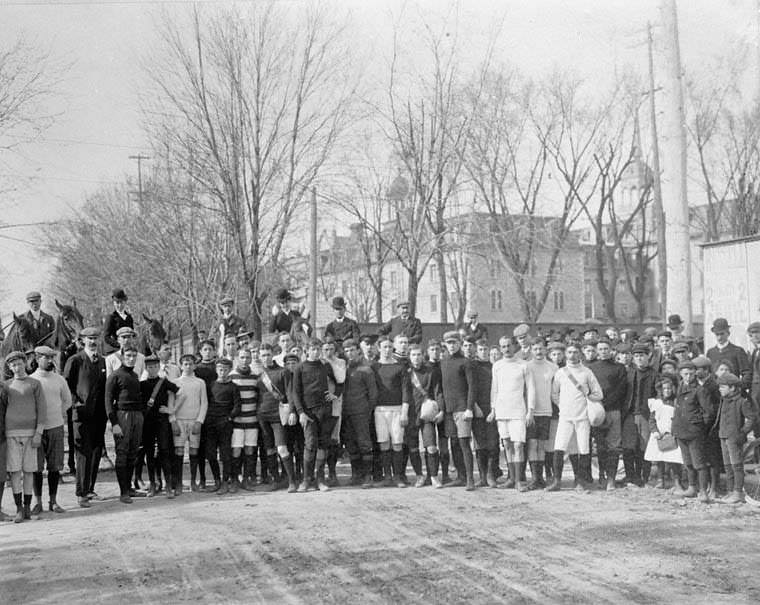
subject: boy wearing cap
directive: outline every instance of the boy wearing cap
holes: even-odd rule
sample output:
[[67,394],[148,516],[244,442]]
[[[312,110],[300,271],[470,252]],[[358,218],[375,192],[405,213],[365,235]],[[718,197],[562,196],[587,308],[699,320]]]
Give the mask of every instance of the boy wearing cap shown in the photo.
[[109,376],[122,364],[123,354],[127,347],[135,350],[136,354],[135,364],[133,369],[138,378],[142,376],[145,370],[145,356],[137,351],[136,344],[136,333],[131,327],[120,327],[117,332],[118,350],[114,351],[106,357],[105,361],[106,367],[106,375]]
[[34,474],[38,468],[38,455],[37,450],[41,445],[45,421],[46,402],[41,384],[26,374],[26,357],[23,352],[15,351],[7,355],[6,362],[14,376],[6,383],[7,391],[7,406],[5,415],[6,457],[6,467],[11,479],[11,484],[17,511],[14,522],[18,523],[31,518],[31,502],[33,490]]
[[[444,339],[449,358],[441,361],[442,390],[445,410],[446,433],[451,443],[451,452],[458,475],[456,481],[451,483],[450,487],[466,486],[467,491],[475,490],[473,471],[473,458],[471,446],[473,409],[475,403],[476,391],[472,366],[462,353],[459,333],[451,331],[444,334]],[[492,392],[492,405],[494,400]]]
[[200,446],[201,431],[208,409],[208,402],[207,391],[205,382],[194,375],[195,359],[192,354],[185,354],[180,357],[181,376],[173,381],[179,389],[175,398],[175,406],[173,412],[170,416],[174,436],[175,458],[174,476],[175,480],[175,495],[180,495],[182,488],[182,473],[185,444],[189,444],[189,453],[191,477],[191,491],[199,491],[200,487],[196,481],[199,459],[198,450]]
[[36,291],[27,293],[26,300],[29,306],[29,311],[24,315],[31,327],[31,332],[30,336],[32,345],[35,346],[41,344],[55,334],[55,319],[41,310],[41,294]]
[[[336,382],[331,365],[324,363],[320,360],[322,344],[319,340],[312,340],[306,347],[307,359],[296,367],[293,376],[293,386],[292,390],[293,400],[304,434],[304,475],[302,483],[297,488],[297,492],[305,492],[311,487],[315,471],[317,487],[320,491],[330,491],[324,476],[324,466],[334,424],[332,413],[332,402],[342,394],[343,385]],[[335,391],[331,393],[329,389],[330,380],[336,384]]]
[[[231,462],[232,458],[231,445],[233,426],[233,419],[239,415],[242,402],[238,386],[231,381],[230,374],[233,363],[225,358],[221,358],[216,361],[214,374],[215,378],[211,384],[207,412],[204,424],[204,429],[206,440],[206,455],[214,480],[214,486],[205,490],[222,495],[228,493],[233,475]],[[218,454],[222,464],[221,475],[217,455]]]
[[107,415],[112,424],[116,453],[115,469],[120,491],[120,502],[127,504],[132,503],[130,491],[132,474],[142,438],[145,407],[141,395],[140,381],[134,369],[137,358],[137,349],[130,345],[123,350],[121,364],[107,379],[105,401]]
[[104,435],[107,422],[104,399],[105,395],[106,371],[105,360],[98,352],[98,342],[99,332],[97,328],[88,327],[79,332],[84,344],[83,349],[68,360],[63,372],[72,396],[74,429],[74,439],[77,456],[76,467],[76,494],[80,507],[89,507],[89,495],[94,493],[94,488],[102,452],[105,447]]
[[45,419],[41,445],[37,450],[38,468],[34,475],[34,492],[36,503],[32,513],[37,515],[42,512],[42,495],[43,473],[46,464],[48,472],[49,511],[59,513],[65,512],[57,503],[57,492],[60,475],[64,465],[64,424],[66,420],[66,413],[72,404],[71,394],[64,378],[55,372],[54,364],[57,352],[48,346],[38,346],[35,350],[38,367],[31,377],[37,380],[42,387],[46,402]]
[[360,336],[360,330],[357,322],[345,316],[346,306],[345,299],[341,296],[337,296],[332,299],[332,307],[335,312],[335,319],[325,326],[325,337],[332,336],[340,349],[345,340],[350,339],[357,341]]
[[464,331],[464,336],[472,336],[475,342],[482,339],[488,340],[488,332],[486,327],[478,321],[478,313],[474,310],[470,310],[467,314],[468,321],[461,326]]
[[106,317],[103,329],[104,353],[107,354],[113,351],[122,348],[116,336],[119,329],[125,327],[132,329],[134,328],[134,321],[130,313],[126,311],[127,295],[122,288],[113,289],[112,296],[114,311]]
[[713,411],[706,423],[708,428],[704,444],[704,461],[709,470],[710,478],[710,484],[708,494],[711,499],[718,497],[719,483],[723,458],[720,439],[718,435],[717,425],[713,428],[720,401],[720,392],[716,381],[711,372],[711,361],[705,356],[699,356],[693,360],[695,367],[695,373],[697,384],[697,397],[703,401],[703,406]]
[[515,327],[513,331],[513,335],[516,340],[519,347],[518,351],[515,354],[516,360],[527,361],[531,359],[531,344],[530,329],[528,325],[523,323]]
[[162,469],[166,482],[166,493],[169,498],[174,498],[173,488],[173,436],[169,417],[174,407],[175,395],[179,389],[174,382],[160,375],[160,359],[156,356],[148,356],[145,361],[147,377],[140,382],[141,398],[146,409],[143,427],[141,446],[146,458],[149,481],[148,497],[154,496],[159,489]]
[[715,424],[720,439],[723,461],[725,467],[728,493],[721,501],[728,504],[734,504],[744,502],[744,462],[742,454],[742,446],[747,440],[747,435],[752,431],[757,418],[754,406],[741,393],[742,384],[740,379],[733,374],[729,373],[720,377],[717,382],[721,397]]

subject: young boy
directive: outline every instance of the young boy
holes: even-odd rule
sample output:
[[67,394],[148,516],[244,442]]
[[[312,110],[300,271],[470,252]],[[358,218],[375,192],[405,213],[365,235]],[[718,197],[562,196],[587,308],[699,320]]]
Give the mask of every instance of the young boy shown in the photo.
[[742,382],[736,375],[727,372],[717,380],[721,398],[720,405],[716,420],[726,474],[728,493],[721,501],[728,504],[734,504],[744,502],[744,469],[742,453],[742,445],[746,442],[748,433],[752,431],[756,418],[754,406],[741,394]]
[[649,347],[643,343],[638,343],[632,348],[633,360],[632,366],[628,371],[628,383],[626,403],[622,408],[622,446],[626,485],[642,487],[648,482],[652,464],[644,459],[644,454],[649,438],[649,413],[648,400],[656,395],[655,385],[657,373],[650,365],[650,357],[651,353]]
[[546,358],[546,349],[543,339],[537,338],[532,341],[531,350],[532,359],[527,363],[526,369],[528,381],[528,412],[526,437],[528,441],[528,459],[531,467],[532,479],[528,489],[541,489],[547,487],[543,478],[543,469],[546,458],[546,442],[549,440],[552,416],[551,387],[553,378],[559,368]]
[[299,415],[299,420],[304,432],[304,475],[303,480],[297,489],[298,493],[308,491],[312,485],[312,478],[316,469],[317,488],[321,491],[329,491],[329,486],[325,483],[324,471],[326,452],[330,442],[334,421],[332,414],[332,403],[342,392],[342,384],[337,385],[334,393],[329,393],[328,384],[330,380],[336,382],[331,366],[320,359],[322,343],[318,340],[311,340],[306,349],[307,359],[297,367],[293,375],[293,387],[292,392],[296,409]]
[[257,416],[258,404],[258,392],[257,388],[258,376],[251,368],[252,356],[250,351],[242,348],[238,353],[233,372],[230,375],[232,382],[236,384],[240,391],[241,404],[239,414],[233,418],[233,427],[231,445],[231,468],[232,478],[229,493],[236,493],[241,486],[239,480],[242,461],[243,473],[242,488],[250,491],[255,488],[256,464],[255,450],[258,444],[259,425]]
[[66,420],[66,412],[72,405],[71,393],[64,378],[55,372],[54,365],[57,352],[50,347],[41,346],[34,348],[38,366],[32,377],[40,382],[45,396],[46,406],[44,428],[41,445],[38,449],[38,469],[34,476],[34,491],[36,502],[32,514],[37,515],[42,512],[42,495],[43,471],[46,464],[48,472],[49,512],[63,513],[64,509],[57,504],[57,493],[60,474],[64,465],[64,424]]
[[172,429],[169,419],[170,412],[174,409],[174,401],[178,388],[175,383],[159,375],[161,362],[157,356],[148,356],[145,360],[147,377],[140,384],[141,397],[146,408],[143,426],[142,445],[146,458],[149,480],[148,497],[152,497],[158,492],[162,468],[166,484],[166,493],[168,498],[174,498],[173,483],[173,446]]
[[[233,419],[239,415],[241,406],[241,399],[238,386],[231,381],[230,374],[232,367],[232,362],[225,358],[220,358],[216,361],[215,372],[216,378],[211,385],[207,414],[204,425],[206,436],[206,454],[214,481],[214,486],[205,490],[223,495],[229,492],[232,475],[231,458],[231,444],[233,428]],[[218,453],[222,463],[222,471],[221,476],[217,457]]]
[[499,441],[498,430],[495,422],[488,422],[487,418],[491,411],[492,364],[489,360],[489,348],[486,340],[481,339],[476,342],[476,356],[471,362],[475,381],[476,395],[476,402],[483,415],[479,417],[474,417],[472,422],[473,438],[475,443],[476,459],[479,472],[479,478],[478,487],[497,488],[496,475],[496,469],[498,465],[499,449]]
[[205,382],[194,375],[195,357],[189,353],[180,357],[180,367],[182,375],[174,381],[179,390],[176,395],[174,411],[170,418],[172,425],[174,437],[175,457],[175,467],[173,475],[175,496],[181,494],[182,486],[182,472],[185,444],[189,442],[189,450],[191,477],[191,491],[199,491],[200,488],[196,481],[198,466],[198,449],[200,444],[201,430],[208,410],[208,400]]
[[26,357],[23,352],[15,351],[7,355],[6,362],[14,376],[6,383],[8,400],[5,418],[5,433],[7,449],[7,472],[10,473],[13,495],[17,510],[14,522],[19,524],[25,519],[31,519],[31,506],[34,478],[33,473],[38,470],[37,449],[41,446],[45,420],[46,402],[41,384],[26,374]]
[[[421,430],[428,475],[434,488],[443,487],[438,479],[439,456],[437,444],[437,423],[441,422],[443,417],[440,370],[425,365],[422,345],[415,344],[410,347],[409,354],[410,367],[408,371],[413,394],[412,399],[413,403],[409,411],[409,420],[405,433],[405,440],[409,449],[411,462],[416,476],[415,487],[419,488],[425,485],[425,477],[422,473],[422,467],[419,449],[419,434]],[[425,419],[421,417],[422,407],[425,400],[434,400],[438,405],[438,412],[433,420],[429,418]]]

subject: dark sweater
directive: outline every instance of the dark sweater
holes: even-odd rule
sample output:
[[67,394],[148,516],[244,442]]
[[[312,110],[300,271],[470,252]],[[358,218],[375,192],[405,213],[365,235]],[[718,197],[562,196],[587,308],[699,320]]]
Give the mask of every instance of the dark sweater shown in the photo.
[[125,318],[123,318],[114,310],[111,314],[106,317],[103,329],[103,338],[106,345],[106,354],[121,349],[116,334],[119,329],[123,327],[128,327],[134,329],[134,322],[132,317],[129,313],[125,313]]
[[639,369],[632,365],[627,371],[627,391],[626,404],[623,409],[624,414],[638,414],[647,419],[649,418],[650,413],[648,405],[648,399],[655,397],[656,393],[655,382],[656,384],[657,373],[653,368],[649,366],[643,369]]
[[475,380],[471,363],[460,351],[446,359],[441,361],[442,389],[446,413],[462,412],[466,410],[472,410],[476,395]]
[[81,351],[67,361],[64,372],[64,376],[69,386],[72,397],[75,421],[84,422],[95,422],[105,425],[106,416],[105,405],[105,395],[106,373],[105,360],[103,356],[99,355],[94,363],[90,359],[85,351]]
[[[296,367],[293,376],[293,386],[292,390],[293,402],[299,414],[306,410],[319,407],[327,403],[326,396],[328,389],[328,380],[336,382],[331,365],[323,363],[321,360],[311,361],[306,360]],[[339,397],[342,392],[343,384],[338,384],[334,394]]]
[[346,416],[370,414],[377,404],[378,392],[375,375],[371,367],[362,360],[357,362],[349,362],[347,366],[343,392],[343,403],[342,414]]
[[122,365],[109,376],[106,382],[106,396],[105,403],[107,415],[113,426],[118,425],[117,411],[144,411],[146,408],[141,396],[140,382],[133,369]]
[[700,395],[697,382],[695,381],[689,384],[681,383],[678,388],[674,406],[675,408],[671,427],[671,431],[674,436],[683,440],[691,440],[706,435],[706,430],[714,413],[710,399]]
[[[440,370],[436,367],[423,364],[421,368],[417,369],[410,367],[408,370],[414,405],[410,407],[409,417],[410,421],[419,422],[422,404],[426,399],[434,399],[438,404],[440,410],[443,405],[443,400],[441,388],[441,379]],[[412,379],[414,373],[420,384],[421,389],[416,387]]]
[[211,386],[217,378],[216,367],[216,361],[213,360],[208,362],[200,361],[196,364],[194,371],[196,377],[201,378],[206,383],[207,391],[207,398],[210,404],[211,398]]
[[621,410],[625,408],[628,398],[628,374],[625,367],[611,359],[607,360],[601,360],[597,359],[586,364],[589,369],[593,372],[602,389],[603,395],[603,405],[606,410]]
[[229,379],[227,382],[221,382],[214,380],[211,385],[211,396],[208,401],[208,408],[206,416],[206,420],[218,420],[222,419],[231,420],[240,414],[241,402],[239,387]]
[[325,336],[331,336],[339,343],[341,343],[349,338],[358,341],[360,334],[360,330],[357,322],[354,320],[347,317],[344,317],[342,321],[335,320],[327,324],[325,328]]
[[412,392],[409,377],[406,366],[395,361],[391,363],[383,363],[377,362],[373,364],[372,369],[374,373],[378,391],[377,402],[377,406],[401,406],[403,403],[412,404]]
[[722,398],[719,405],[719,409],[715,423],[718,427],[718,436],[722,439],[727,439],[739,443],[745,443],[748,433],[752,431],[756,418],[756,411],[752,403],[738,393],[736,393],[730,396]]
[[279,409],[280,402],[287,403],[291,397],[289,395],[292,389],[292,375],[288,370],[274,364],[264,369],[264,370],[277,394],[273,394],[267,387],[263,379],[264,373],[259,376],[258,387],[260,395],[258,413],[259,419],[271,422],[280,422]]
[[[179,389],[172,381],[158,377],[155,378],[148,378],[140,382],[141,398],[147,409],[145,417],[146,422],[154,420],[164,419],[168,421],[169,417],[169,413],[161,414],[159,408],[168,405],[168,392],[177,393]],[[162,380],[161,386],[152,404],[149,401],[156,384]]]
[[491,409],[492,364],[488,361],[478,359],[471,361],[475,385],[475,400],[485,415],[489,414]]

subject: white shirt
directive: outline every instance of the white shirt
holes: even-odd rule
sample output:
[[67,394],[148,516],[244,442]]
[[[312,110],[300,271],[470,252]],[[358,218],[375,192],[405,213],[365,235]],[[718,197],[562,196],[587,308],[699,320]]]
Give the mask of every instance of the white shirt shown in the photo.
[[517,358],[508,359],[502,358],[492,365],[491,405],[495,412],[496,420],[525,419],[526,414],[527,378],[526,364]]
[[[559,420],[574,421],[588,419],[587,398],[593,401],[601,402],[603,397],[602,391],[597,379],[591,370],[581,364],[573,365],[569,364],[556,372],[552,386],[552,401],[559,407]],[[579,390],[568,376],[569,371],[583,391]]]

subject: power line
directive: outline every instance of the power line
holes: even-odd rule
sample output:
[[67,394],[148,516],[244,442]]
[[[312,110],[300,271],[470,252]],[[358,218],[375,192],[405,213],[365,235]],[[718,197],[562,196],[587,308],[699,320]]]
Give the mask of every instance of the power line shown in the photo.
[[43,0],[33,1],[17,1],[3,2],[0,6],[23,7],[52,6],[98,5],[102,6],[115,5],[149,5],[172,4],[218,4],[226,0]]
[[24,137],[17,135],[4,135],[9,137],[35,144],[44,143],[52,143],[69,144],[95,146],[112,148],[127,149],[142,150],[146,146],[128,145],[124,145],[120,144],[81,140],[58,138],[50,138],[46,137],[38,139],[33,139],[29,140],[28,137]]
[[8,173],[0,174],[0,178],[14,178],[34,180],[54,180],[72,182],[92,183],[101,184],[111,184],[116,185],[123,184],[123,182],[102,180],[59,177],[44,175],[28,175]]

